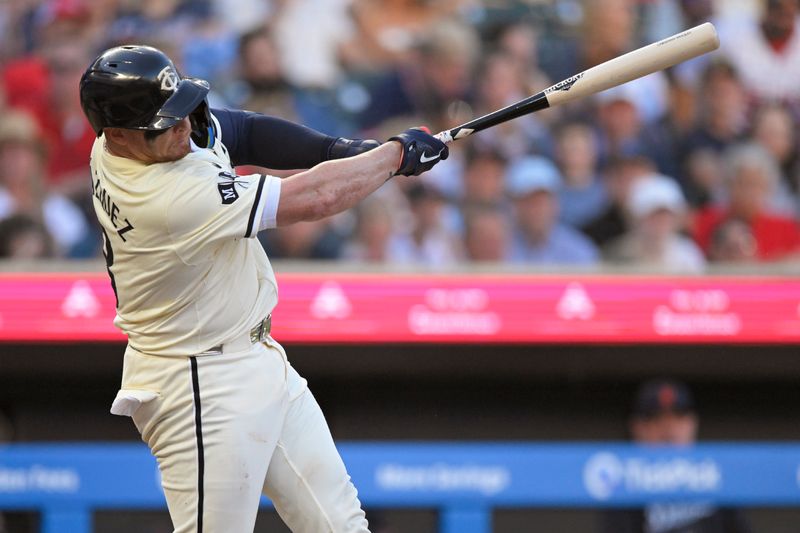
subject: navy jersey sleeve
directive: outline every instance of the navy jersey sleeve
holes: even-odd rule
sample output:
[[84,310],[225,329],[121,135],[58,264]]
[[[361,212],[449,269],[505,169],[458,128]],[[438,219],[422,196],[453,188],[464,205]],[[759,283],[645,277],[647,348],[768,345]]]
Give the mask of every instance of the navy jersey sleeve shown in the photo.
[[310,168],[330,158],[329,151],[336,138],[321,133],[312,129],[286,120],[257,113],[245,111],[221,109],[211,109],[220,124],[220,136],[230,155],[232,165],[255,165],[278,170]]

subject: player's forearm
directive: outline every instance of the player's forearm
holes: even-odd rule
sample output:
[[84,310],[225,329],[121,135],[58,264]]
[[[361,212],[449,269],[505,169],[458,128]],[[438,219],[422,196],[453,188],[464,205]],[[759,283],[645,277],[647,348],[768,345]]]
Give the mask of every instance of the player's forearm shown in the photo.
[[349,209],[373,192],[394,175],[401,156],[401,145],[396,142],[389,142],[371,151],[351,158],[328,161],[306,171],[283,180],[277,214],[277,225],[281,226],[300,221],[318,220]]

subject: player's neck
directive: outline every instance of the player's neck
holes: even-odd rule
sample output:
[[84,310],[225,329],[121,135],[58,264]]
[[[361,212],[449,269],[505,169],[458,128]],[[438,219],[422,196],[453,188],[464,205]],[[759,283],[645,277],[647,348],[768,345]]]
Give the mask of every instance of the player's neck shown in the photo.
[[112,140],[106,137],[104,144],[105,151],[114,156],[133,160],[146,165],[152,163],[152,161],[146,161],[136,154],[127,146],[123,144],[116,143]]

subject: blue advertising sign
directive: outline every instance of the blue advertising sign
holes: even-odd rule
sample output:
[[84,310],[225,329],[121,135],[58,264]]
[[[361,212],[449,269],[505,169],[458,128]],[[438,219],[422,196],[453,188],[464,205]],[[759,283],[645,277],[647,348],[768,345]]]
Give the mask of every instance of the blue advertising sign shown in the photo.
[[[800,444],[750,443],[740,444],[720,443],[699,445],[690,448],[642,447],[619,443],[471,443],[343,443],[339,448],[364,505],[379,507],[436,507],[442,509],[442,532],[482,533],[489,530],[491,507],[629,507],[658,502],[690,502],[738,506],[800,506]],[[90,510],[105,508],[165,508],[156,464],[144,444],[65,444],[61,445],[0,445],[0,509],[39,508],[44,514],[43,533],[90,531]]]

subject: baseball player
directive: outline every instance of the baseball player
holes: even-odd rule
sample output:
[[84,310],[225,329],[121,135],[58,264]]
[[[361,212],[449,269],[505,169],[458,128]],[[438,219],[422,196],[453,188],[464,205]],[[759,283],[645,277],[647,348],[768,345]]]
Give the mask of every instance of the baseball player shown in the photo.
[[[368,532],[366,518],[320,409],[302,377],[290,366],[283,348],[270,335],[271,314],[277,302],[277,284],[268,259],[255,237],[259,231],[300,221],[321,219],[352,207],[395,175],[418,175],[448,156],[447,146],[421,129],[410,129],[383,143],[329,137],[298,125],[253,113],[208,108],[208,82],[181,76],[170,59],[158,49],[142,46],[123,46],[104,51],[82,76],[80,90],[82,107],[97,136],[91,155],[93,203],[103,234],[107,269],[117,298],[116,326],[128,335],[121,386],[110,411],[131,417],[159,464],[162,485],[176,533],[253,532],[260,496],[265,493],[293,532]],[[270,175],[237,175],[233,167],[248,164],[274,169],[309,169],[282,180]]]

